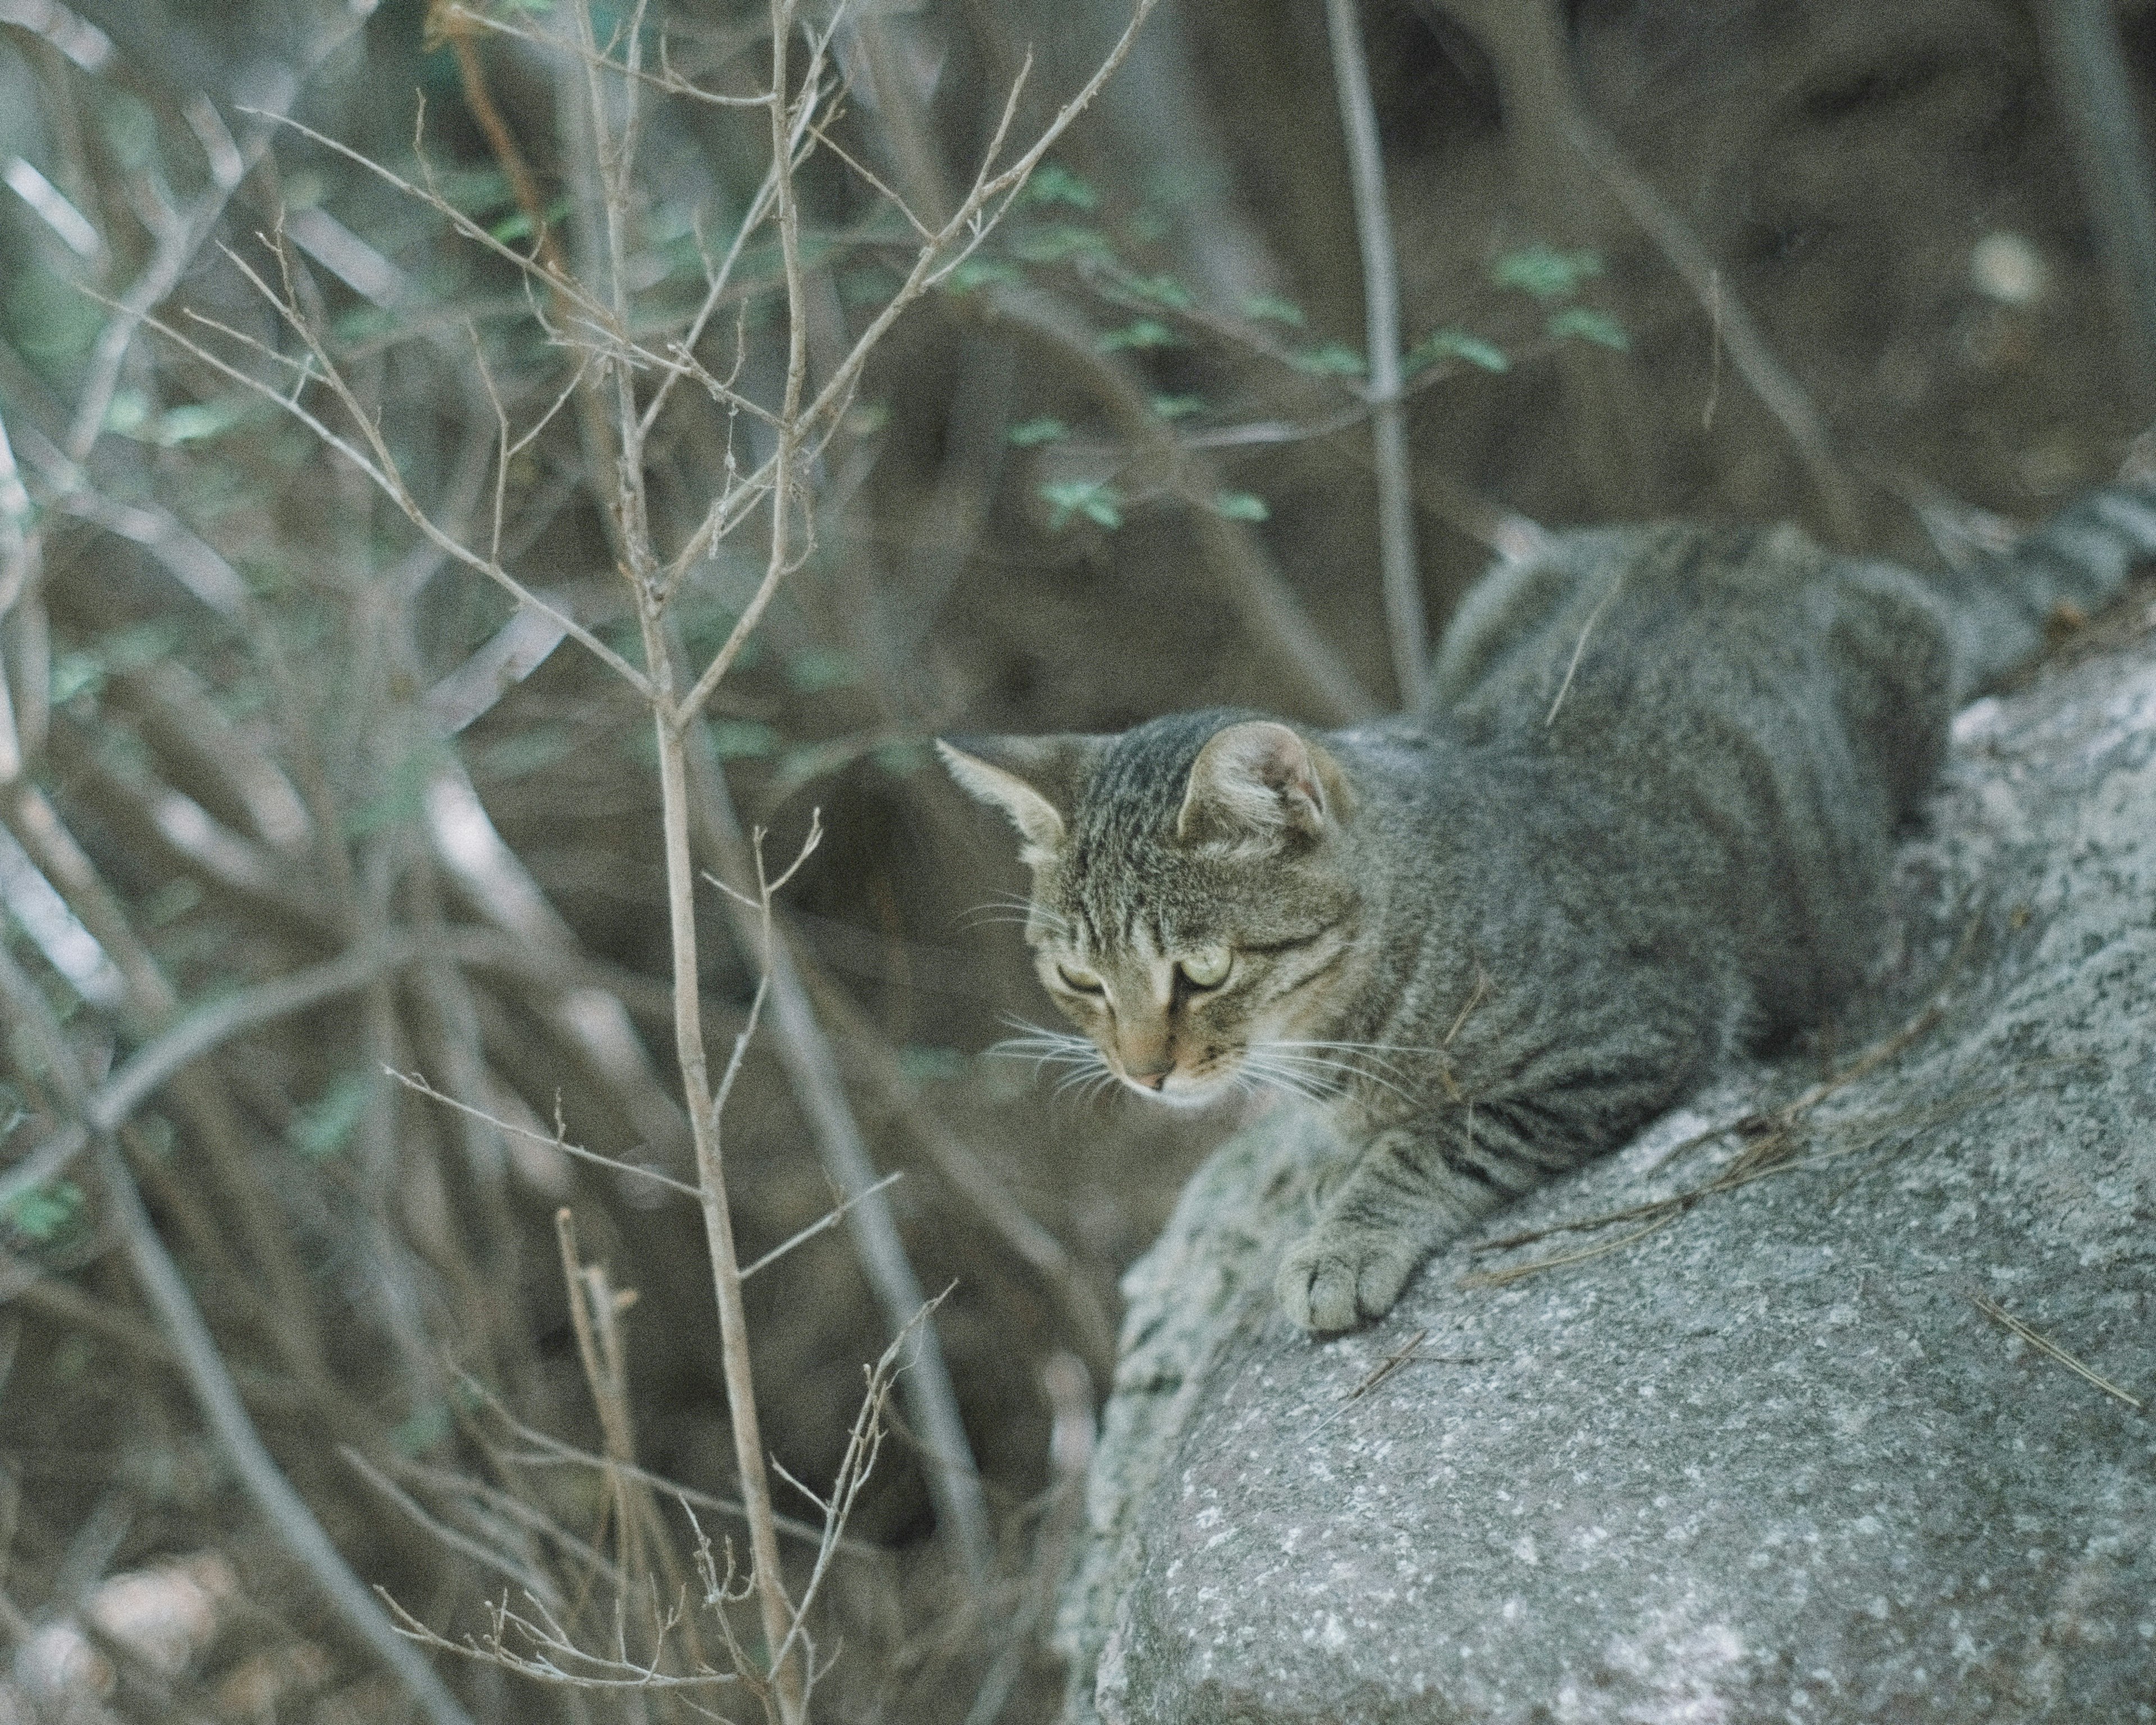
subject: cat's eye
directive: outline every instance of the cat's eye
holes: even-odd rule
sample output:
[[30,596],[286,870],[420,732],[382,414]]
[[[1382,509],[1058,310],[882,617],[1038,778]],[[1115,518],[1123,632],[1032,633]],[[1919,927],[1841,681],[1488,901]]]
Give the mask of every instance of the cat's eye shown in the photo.
[[1105,985],[1099,976],[1081,968],[1068,966],[1059,963],[1055,967],[1058,979],[1066,988],[1081,993],[1098,994],[1105,992]]
[[1214,988],[1224,983],[1232,969],[1233,956],[1229,947],[1218,947],[1203,949],[1178,960],[1178,968],[1192,987],[1201,989]]

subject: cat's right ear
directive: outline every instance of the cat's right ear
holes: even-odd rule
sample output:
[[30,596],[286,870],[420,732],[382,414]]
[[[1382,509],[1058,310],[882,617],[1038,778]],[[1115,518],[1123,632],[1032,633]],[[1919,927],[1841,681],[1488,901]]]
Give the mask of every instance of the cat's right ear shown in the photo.
[[978,799],[1001,809],[1011,820],[1024,840],[1020,858],[1030,867],[1039,867],[1061,850],[1079,788],[1101,739],[1081,735],[1037,737],[968,737],[936,742],[945,766],[959,786]]

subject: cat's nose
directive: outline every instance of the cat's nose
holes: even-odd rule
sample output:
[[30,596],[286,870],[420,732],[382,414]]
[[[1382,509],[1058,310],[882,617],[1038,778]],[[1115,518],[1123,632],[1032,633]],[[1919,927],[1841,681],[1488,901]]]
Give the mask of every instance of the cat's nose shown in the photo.
[[1125,1050],[1122,1063],[1124,1073],[1132,1082],[1158,1092],[1163,1089],[1166,1079],[1174,1070],[1176,1062],[1173,1053],[1165,1049],[1158,1049],[1132,1058],[1130,1050]]

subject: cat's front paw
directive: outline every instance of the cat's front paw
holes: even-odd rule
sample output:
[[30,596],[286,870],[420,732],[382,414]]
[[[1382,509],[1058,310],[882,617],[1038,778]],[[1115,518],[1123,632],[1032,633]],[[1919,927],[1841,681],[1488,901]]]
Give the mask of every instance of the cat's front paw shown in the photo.
[[1276,1276],[1276,1290],[1285,1315],[1302,1328],[1321,1332],[1342,1331],[1383,1316],[1393,1307],[1421,1255],[1412,1241],[1396,1235],[1336,1225],[1316,1228],[1290,1250]]

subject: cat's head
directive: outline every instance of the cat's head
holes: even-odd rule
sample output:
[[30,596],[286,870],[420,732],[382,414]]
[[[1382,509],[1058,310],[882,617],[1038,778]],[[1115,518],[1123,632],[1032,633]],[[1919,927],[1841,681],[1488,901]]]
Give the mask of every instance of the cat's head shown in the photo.
[[1219,711],[1168,716],[1117,736],[963,738],[938,746],[959,785],[1012,819],[1034,880],[1025,931],[1043,983],[1062,1011],[1089,1035],[1106,1071],[1136,1089],[1170,1101],[1203,1103],[1237,1087],[1267,1083],[1312,1096],[1327,1092],[1330,1060],[1315,1046],[1353,970],[1362,901],[1353,884],[1353,793],[1337,763],[1316,742],[1279,721]]

